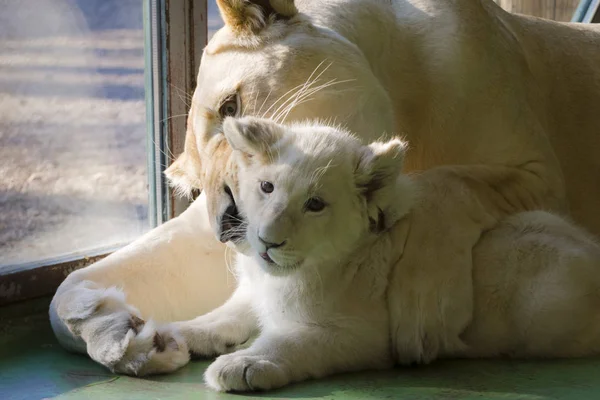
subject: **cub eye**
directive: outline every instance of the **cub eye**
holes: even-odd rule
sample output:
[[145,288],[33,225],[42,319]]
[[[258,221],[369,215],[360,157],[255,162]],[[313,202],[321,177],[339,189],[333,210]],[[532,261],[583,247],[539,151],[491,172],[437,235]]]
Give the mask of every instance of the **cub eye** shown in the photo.
[[318,212],[322,211],[325,207],[326,206],[325,202],[321,199],[317,197],[311,197],[305,204],[305,210],[312,212]]
[[274,190],[274,185],[271,183],[267,181],[262,181],[260,185],[262,191],[265,193],[269,194],[273,192]]
[[222,118],[229,117],[233,117],[237,115],[238,107],[238,96],[236,93],[235,95],[229,96],[222,104],[219,109],[219,113]]

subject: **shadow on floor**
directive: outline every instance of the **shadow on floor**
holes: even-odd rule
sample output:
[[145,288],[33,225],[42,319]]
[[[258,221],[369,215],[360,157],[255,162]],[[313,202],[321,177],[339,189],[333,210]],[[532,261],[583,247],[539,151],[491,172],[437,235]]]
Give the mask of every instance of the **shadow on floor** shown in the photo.
[[332,400],[401,399],[405,400],[430,399],[509,399],[513,400],[570,399],[584,400],[600,398],[600,360],[582,360],[539,362],[495,361],[442,361],[427,367],[394,369],[390,371],[340,375],[332,378],[295,385],[274,392],[243,395],[213,393],[203,385],[202,375],[209,362],[194,362],[175,374],[142,379],[115,376],[86,357],[67,353],[57,344],[53,336],[45,312],[27,317],[19,317],[20,312],[10,307],[0,310],[0,391],[3,399],[12,400],[56,397],[60,399],[188,399],[323,399]]

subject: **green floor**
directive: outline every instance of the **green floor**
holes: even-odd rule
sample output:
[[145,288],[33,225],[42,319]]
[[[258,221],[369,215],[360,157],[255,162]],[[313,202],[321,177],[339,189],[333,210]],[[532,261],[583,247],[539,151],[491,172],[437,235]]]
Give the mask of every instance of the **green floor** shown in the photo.
[[45,314],[47,302],[40,301],[23,305],[0,308],[0,400],[57,398],[62,399],[240,399],[248,398],[281,399],[454,399],[600,399],[600,360],[577,360],[565,362],[550,362],[468,361],[440,362],[428,367],[395,370],[383,373],[350,374],[320,381],[308,382],[270,393],[247,396],[215,393],[205,387],[201,376],[208,362],[195,362],[175,374],[147,379],[139,379],[113,375],[84,356],[68,354],[60,348],[54,339]]

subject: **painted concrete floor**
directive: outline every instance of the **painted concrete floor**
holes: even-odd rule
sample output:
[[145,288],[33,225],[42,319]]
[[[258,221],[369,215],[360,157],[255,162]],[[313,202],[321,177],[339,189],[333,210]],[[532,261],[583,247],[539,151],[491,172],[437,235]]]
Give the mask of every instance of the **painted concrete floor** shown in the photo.
[[84,356],[66,353],[55,341],[46,316],[47,302],[43,300],[35,305],[33,314],[31,304],[0,308],[0,399],[9,400],[57,398],[62,399],[197,399],[201,400],[254,399],[313,399],[336,400],[405,399],[409,400],[442,399],[462,400],[471,399],[571,399],[582,400],[600,399],[600,359],[540,362],[492,361],[443,361],[427,367],[413,368],[399,368],[392,371],[343,375],[319,381],[306,382],[268,393],[247,395],[219,394],[210,391],[203,383],[202,374],[209,362],[194,362],[175,374],[142,379],[114,375]]

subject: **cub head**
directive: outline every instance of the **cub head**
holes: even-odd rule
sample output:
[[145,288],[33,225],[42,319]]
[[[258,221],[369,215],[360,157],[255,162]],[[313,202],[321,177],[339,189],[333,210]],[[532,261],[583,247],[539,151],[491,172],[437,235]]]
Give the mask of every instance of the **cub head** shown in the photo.
[[[323,26],[322,22],[332,10],[323,11],[323,18],[309,17],[297,8],[293,0],[216,0],[226,25],[215,34],[204,50],[188,120],[185,150],[166,172],[171,182],[180,192],[189,193],[193,189],[202,189],[206,194],[211,223],[217,237],[224,242],[235,238],[236,224],[239,220],[237,205],[238,183],[235,165],[230,162],[231,151],[222,133],[222,124],[225,117],[260,116],[283,122],[318,118],[342,123],[352,132],[371,132],[377,135],[394,130],[392,108],[388,95],[371,70],[369,64],[358,47],[330,27]],[[375,137],[360,138],[368,141]]]
[[319,266],[336,264],[356,249],[364,239],[383,232],[409,211],[413,195],[409,179],[400,173],[406,144],[397,138],[385,143],[376,142],[366,146],[345,131],[324,125],[302,124],[284,126],[268,120],[247,117],[242,119],[226,118],[224,125],[224,134],[234,152],[234,161],[238,164],[239,188],[238,203],[246,222],[245,233],[253,252],[267,272],[277,275],[285,274],[307,265]]

